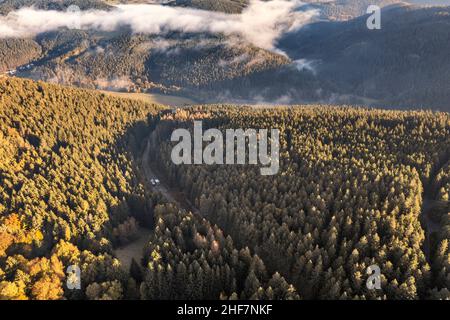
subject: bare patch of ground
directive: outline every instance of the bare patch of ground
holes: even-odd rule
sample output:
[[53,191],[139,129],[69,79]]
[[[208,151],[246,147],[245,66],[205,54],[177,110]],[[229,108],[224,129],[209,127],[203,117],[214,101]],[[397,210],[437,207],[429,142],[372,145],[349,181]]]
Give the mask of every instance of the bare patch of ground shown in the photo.
[[117,248],[114,252],[116,256],[121,263],[122,267],[125,271],[129,271],[133,258],[139,265],[143,255],[143,249],[149,239],[152,232],[151,230],[140,227],[136,235],[136,240],[124,246]]

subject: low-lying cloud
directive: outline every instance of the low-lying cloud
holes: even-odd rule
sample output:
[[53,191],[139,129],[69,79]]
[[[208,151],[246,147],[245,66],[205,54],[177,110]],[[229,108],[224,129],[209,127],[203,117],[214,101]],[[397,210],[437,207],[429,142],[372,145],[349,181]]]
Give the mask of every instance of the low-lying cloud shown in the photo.
[[203,32],[220,33],[227,35],[237,34],[258,47],[270,50],[275,50],[277,39],[284,33],[299,28],[318,15],[318,10],[297,10],[304,4],[300,1],[276,0],[268,1],[252,0],[249,6],[240,14],[229,14],[186,8],[157,5],[118,5],[113,11],[92,10],[79,12],[73,11],[66,12],[38,10],[34,8],[23,8],[0,17],[0,38],[21,37],[35,36],[40,33],[51,31],[64,27],[88,30],[110,31],[129,26],[135,33],[162,34],[168,32],[203,33]]
[[306,70],[312,72],[315,76],[316,74],[316,66],[315,68],[316,61],[315,61],[304,59],[293,60],[293,64],[298,71],[301,71]]

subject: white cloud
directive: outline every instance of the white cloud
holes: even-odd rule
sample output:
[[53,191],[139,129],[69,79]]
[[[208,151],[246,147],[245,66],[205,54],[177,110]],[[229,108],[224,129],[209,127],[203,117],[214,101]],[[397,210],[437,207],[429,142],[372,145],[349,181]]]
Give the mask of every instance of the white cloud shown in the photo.
[[311,72],[315,75],[316,74],[316,70],[315,65],[314,65],[316,61],[309,60],[305,59],[300,59],[293,61],[293,64],[297,70],[301,71],[303,70],[307,70]]
[[303,11],[297,10],[304,3],[300,1],[276,0],[268,1],[252,0],[249,6],[240,14],[229,14],[185,8],[146,4],[136,5],[119,5],[112,11],[93,10],[78,12],[65,12],[37,10],[33,8],[23,8],[13,12],[4,17],[0,16],[0,38],[33,36],[39,33],[55,30],[62,27],[69,27],[78,26],[82,29],[92,29],[106,31],[110,31],[127,26],[137,33],[158,34],[173,31],[199,33],[203,32],[220,33],[228,35],[237,34],[257,46],[265,49],[274,50],[276,41],[282,33],[301,27],[319,14],[316,10]]

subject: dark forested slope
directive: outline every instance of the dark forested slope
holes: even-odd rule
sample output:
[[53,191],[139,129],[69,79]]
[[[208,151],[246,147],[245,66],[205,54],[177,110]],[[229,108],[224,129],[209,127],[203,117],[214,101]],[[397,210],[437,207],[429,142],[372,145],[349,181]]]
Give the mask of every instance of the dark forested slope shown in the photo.
[[377,105],[431,108],[438,108],[449,111],[450,92],[447,85],[450,81],[450,60],[448,59],[450,30],[450,7],[419,8],[411,6],[400,6],[383,10],[381,30],[369,30],[366,26],[366,16],[345,22],[321,22],[310,25],[301,31],[287,36],[280,41],[280,46],[286,50],[293,59],[307,59],[315,61],[317,76],[321,81],[323,87],[335,92],[335,101],[345,101],[348,95],[359,96],[375,100]]

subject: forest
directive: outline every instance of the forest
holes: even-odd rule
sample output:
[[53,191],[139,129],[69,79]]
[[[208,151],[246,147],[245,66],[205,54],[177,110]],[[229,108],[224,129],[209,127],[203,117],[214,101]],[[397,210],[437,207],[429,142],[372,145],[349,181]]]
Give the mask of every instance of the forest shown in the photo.
[[0,39],[0,72],[8,71],[9,70],[14,69],[18,66],[24,65],[35,59],[39,57],[41,53],[41,49],[37,43],[30,39],[22,39],[10,38],[8,39]]
[[[0,84],[0,299],[67,299],[210,298],[249,298],[253,297],[298,298],[296,291],[278,272],[269,273],[259,257],[247,249],[237,249],[230,237],[225,236],[218,227],[167,202],[160,195],[145,188],[135,160],[150,129],[159,117],[157,113],[165,107],[111,97],[104,94],[42,83],[3,77]],[[129,270],[124,270],[114,255],[114,248],[133,239],[136,224],[153,229],[154,233],[148,244],[148,254],[143,255],[142,261],[134,262]],[[82,291],[70,291],[66,285],[66,268],[77,264],[81,269]],[[162,282],[176,270],[178,275],[170,283]]]
[[38,82],[0,78],[0,238],[0,299],[46,299],[79,298],[79,292],[73,296],[63,288],[66,267],[75,264],[80,265],[82,271],[85,291],[81,296],[119,298],[132,287],[126,274],[120,268],[118,261],[112,255],[112,247],[120,240],[112,231],[133,217],[132,212],[139,212],[143,215],[149,215],[158,201],[157,195],[146,194],[140,185],[132,167],[131,150],[138,148],[140,130],[129,131],[130,125],[144,121],[149,114],[157,112],[158,107],[133,101],[121,100],[93,92],[53,86]]
[[[152,165],[161,170],[174,188],[179,188],[199,210],[201,215],[217,225],[234,240],[238,247],[247,247],[261,257],[269,272],[277,271],[294,286],[302,299],[404,299],[449,298],[449,247],[448,195],[449,115],[444,113],[388,111],[326,106],[262,109],[227,107],[220,106],[176,111],[176,115],[169,115],[151,135],[158,150],[152,154]],[[279,128],[281,138],[280,174],[271,177],[260,176],[256,166],[228,166],[174,165],[170,159],[171,144],[166,135],[179,126],[192,127],[192,119],[202,119],[205,131],[208,127],[231,128]],[[433,209],[434,220],[440,225],[439,231],[432,234],[432,248],[426,253],[424,249],[425,233],[421,220],[424,196],[444,201],[444,205]],[[367,267],[376,263],[383,271],[381,291],[368,291],[365,285]]]
[[[231,299],[285,300],[308,299],[450,299],[450,225],[448,200],[450,188],[449,147],[450,116],[446,113],[426,111],[395,111],[324,105],[262,108],[222,105],[171,109],[138,101],[116,98],[98,92],[0,76],[0,299]],[[193,120],[202,120],[204,128],[276,128],[280,130],[280,172],[273,176],[261,176],[257,165],[174,165],[170,158],[172,146],[170,135],[175,128],[192,129]],[[138,226],[149,231],[139,259],[134,259],[127,270],[115,254],[116,249],[135,240]],[[147,167],[156,172],[177,198],[173,201],[146,181]],[[366,286],[368,266],[375,264],[381,268],[381,290],[369,290]],[[74,265],[81,268],[81,290],[70,290],[67,285],[67,268]],[[149,160],[142,156],[145,147],[150,147]],[[432,220],[432,225],[424,217],[425,210]],[[430,211],[424,203],[434,203]]]

